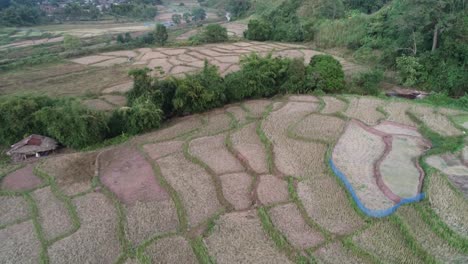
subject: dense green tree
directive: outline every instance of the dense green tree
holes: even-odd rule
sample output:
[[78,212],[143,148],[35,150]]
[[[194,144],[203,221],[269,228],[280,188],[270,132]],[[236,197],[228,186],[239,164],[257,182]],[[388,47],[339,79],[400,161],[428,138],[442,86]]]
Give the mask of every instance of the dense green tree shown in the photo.
[[67,34],[67,35],[64,36],[63,43],[63,47],[68,50],[72,50],[77,49],[81,46],[81,41],[79,37]]
[[226,5],[226,10],[231,13],[231,16],[235,19],[244,16],[251,6],[251,4],[250,0],[228,0],[227,4]]
[[186,23],[190,23],[191,21],[191,14],[186,12],[187,13],[183,13],[183,18]]
[[172,21],[177,25],[181,24],[182,18],[183,17],[179,14],[176,14],[172,15]]
[[168,37],[167,29],[164,25],[160,24],[157,24],[156,27],[154,34],[155,39],[158,44],[163,46],[167,41]]
[[213,43],[224,42],[228,40],[228,36],[227,29],[218,24],[209,24],[203,28],[201,35],[202,41],[206,43]]
[[326,92],[330,92],[334,93],[343,91],[345,87],[344,73],[340,62],[336,60],[333,56],[329,55],[317,55],[311,58],[309,71],[312,79],[316,88]]
[[257,19],[251,19],[248,24],[248,28],[244,33],[244,37],[250,40],[263,41],[265,41],[271,39],[272,29],[271,27],[266,21]]
[[205,9],[201,8],[195,8],[192,12],[192,17],[193,21],[200,21],[205,20],[207,16],[206,13]]

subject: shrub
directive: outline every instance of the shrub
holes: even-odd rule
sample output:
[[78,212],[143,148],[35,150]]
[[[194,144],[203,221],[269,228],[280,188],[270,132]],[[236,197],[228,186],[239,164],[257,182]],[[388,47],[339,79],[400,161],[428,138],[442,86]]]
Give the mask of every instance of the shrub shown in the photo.
[[224,42],[228,40],[228,36],[227,29],[218,24],[209,24],[203,29],[202,34],[202,41],[206,43],[213,43]]
[[71,50],[80,48],[81,44],[81,40],[76,36],[73,36],[68,34],[64,36],[63,43],[63,47],[67,50]]
[[345,86],[344,74],[341,63],[330,55],[317,55],[311,58],[309,72],[311,80],[316,88],[324,91],[325,92],[339,92],[344,90]]
[[192,12],[192,17],[193,21],[200,21],[205,20],[207,15],[206,16],[206,11],[202,8],[195,8]]
[[290,61],[288,66],[286,74],[287,78],[286,81],[282,85],[280,90],[284,93],[306,93],[311,92],[313,87],[309,83],[307,76],[307,72],[306,67],[304,64],[304,58],[295,58]]
[[269,40],[271,38],[272,30],[271,26],[267,23],[265,21],[256,19],[251,19],[248,24],[248,28],[244,33],[244,37],[250,40],[263,41]]
[[383,71],[378,69],[377,69],[362,73],[353,78],[353,85],[358,93],[362,94],[371,95],[378,95],[380,92],[379,85],[382,80],[384,76]]
[[168,37],[168,35],[167,30],[165,26],[161,24],[157,24],[156,27],[154,34],[155,41],[159,44],[163,46],[167,41]]
[[182,115],[200,112],[220,106],[225,102],[223,79],[219,74],[216,66],[210,65],[205,60],[205,66],[201,72],[192,75],[188,75],[183,79],[178,79],[174,78],[177,88],[173,100],[174,109],[177,113]]
[[108,131],[106,119],[105,115],[100,112],[90,110],[84,107],[76,100],[61,100],[53,106],[45,107],[34,113],[34,120],[43,127],[44,134],[56,139],[63,144],[72,148],[81,148],[101,142],[105,137]]
[[425,70],[424,66],[420,63],[418,58],[410,56],[403,56],[396,59],[397,69],[400,76],[400,82],[405,86],[414,86],[422,83],[426,80],[427,76],[427,72]]

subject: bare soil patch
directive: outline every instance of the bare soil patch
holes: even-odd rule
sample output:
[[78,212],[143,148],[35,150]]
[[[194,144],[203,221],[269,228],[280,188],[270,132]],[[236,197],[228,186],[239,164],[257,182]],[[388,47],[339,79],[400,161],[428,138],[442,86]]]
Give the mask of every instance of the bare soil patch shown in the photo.
[[160,51],[165,54],[170,56],[179,55],[180,55],[186,52],[188,50],[184,49],[161,49],[158,51]]
[[431,156],[426,159],[427,164],[437,169],[446,175],[453,185],[457,188],[468,198],[468,168],[465,160],[463,160],[463,155],[461,155],[461,158],[455,154],[449,153],[444,154]]
[[446,116],[439,113],[435,112],[435,110],[429,107],[418,106],[411,109],[410,111],[419,119],[433,131],[440,134],[444,136],[458,136],[464,133],[457,128],[452,124],[452,123]]
[[32,220],[11,226],[4,229],[0,229],[0,263],[36,263],[40,262],[40,253],[41,247],[40,242],[37,238]]
[[344,111],[346,107],[346,103],[345,102],[333,97],[329,96],[328,96],[321,97],[325,103],[325,107],[322,109],[321,113],[328,114],[330,114]]
[[25,191],[37,188],[43,183],[43,180],[35,175],[33,172],[34,164],[28,164],[28,165],[9,174],[1,181],[1,190],[18,191]]
[[183,237],[179,236],[164,238],[150,245],[146,248],[145,252],[150,256],[152,263],[198,263],[196,257],[191,248],[187,240]]
[[310,95],[292,95],[288,97],[288,100],[291,101],[307,102],[318,103],[320,102],[318,98],[314,96]]
[[182,151],[183,141],[167,141],[169,142],[164,142],[152,144],[144,145],[143,148],[145,151],[152,159],[156,160],[163,157],[177,152]]
[[199,70],[196,68],[185,66],[175,66],[167,73],[174,75],[179,75],[193,72]]
[[349,234],[361,227],[364,223],[351,206],[343,190],[332,176],[321,176],[308,181],[300,182],[297,190],[299,198],[302,202],[309,217],[311,217],[314,221],[327,230],[335,234]]
[[121,64],[127,62],[129,62],[129,60],[128,58],[124,58],[118,57],[120,58],[115,58],[101,62],[94,64],[92,64],[92,66],[105,67],[112,66],[117,64]]
[[73,200],[80,220],[81,225],[79,230],[71,235],[51,245],[48,249],[48,254],[50,263],[112,263],[116,261],[120,254],[120,246],[117,231],[118,225],[117,214],[111,201],[100,193],[92,193],[78,197]]
[[122,106],[126,106],[127,102],[126,97],[118,95],[104,95],[99,97],[104,100],[106,100],[105,101],[117,106],[122,107]]
[[228,202],[234,206],[235,210],[243,210],[248,208],[253,205],[252,194],[250,188],[253,180],[251,176],[245,173],[237,173],[233,174],[227,174],[220,176],[221,183],[224,196]]
[[417,125],[408,115],[406,112],[413,107],[413,105],[409,103],[403,102],[390,102],[383,106],[384,111],[388,113],[388,115],[387,120],[399,123],[405,125],[416,127]]
[[259,177],[259,182],[257,188],[257,192],[258,198],[263,205],[269,205],[277,203],[284,202],[288,201],[289,197],[288,189],[288,185],[286,181],[278,178],[272,175],[263,175]]
[[243,166],[240,163],[227,149],[224,142],[225,138],[225,135],[218,135],[220,136],[205,137],[197,139],[191,141],[189,146],[191,154],[192,154],[200,159],[210,167],[215,173],[219,175],[223,174],[228,173],[240,172],[244,170]]
[[102,55],[108,56],[123,57],[134,58],[138,56],[138,54],[134,51],[128,50],[124,50],[122,51],[116,51],[103,53]]
[[401,244],[405,239],[399,228],[387,220],[383,220],[375,223],[375,224],[360,234],[353,237],[353,242],[363,249],[377,256],[382,260],[389,263],[423,263],[424,261],[417,256],[407,245]]
[[39,213],[39,221],[43,230],[45,238],[48,240],[51,240],[72,230],[73,229],[73,225],[67,209],[63,203],[55,197],[50,188],[51,187],[46,187],[33,192],[32,195],[37,204]]
[[30,210],[29,205],[23,197],[19,196],[0,196],[0,225],[7,225],[13,223],[18,220],[23,220],[29,218],[30,214]]
[[55,178],[58,188],[65,194],[71,196],[90,190],[92,178],[95,173],[97,152],[88,152],[86,153],[79,153],[69,154],[48,158],[41,166],[41,170],[45,171],[49,175]]
[[129,91],[133,88],[133,82],[127,82],[120,84],[116,85],[106,88],[101,92],[105,94],[116,93],[125,93]]
[[408,230],[410,233],[424,249],[432,255],[441,263],[463,263],[468,261],[468,256],[462,254],[455,249],[451,247],[448,243],[432,232],[431,227],[426,224],[415,209],[410,207],[402,207],[398,209],[398,214],[409,228]]
[[100,154],[99,159],[99,175],[102,183],[107,187],[124,203],[128,205],[134,205],[137,201],[144,202],[169,200],[169,195],[157,182],[153,172],[152,167],[138,151],[129,147],[121,147],[119,148],[111,149]]
[[331,116],[326,116],[317,114],[313,114],[308,116],[304,119],[299,122],[295,127],[293,131],[294,134],[303,138],[314,140],[323,140],[329,142],[333,142],[338,139],[341,133],[345,126],[345,121],[339,118]]
[[416,196],[420,192],[422,185],[422,180],[424,176],[424,172],[420,166],[418,161],[420,156],[431,146],[420,138],[400,136],[394,136],[392,140],[392,148],[388,154],[380,164],[379,168],[383,181],[390,189],[393,193],[403,198],[408,198]]
[[430,205],[432,208],[447,225],[456,232],[465,237],[468,235],[468,204],[465,198],[454,191],[450,186],[447,180],[443,178],[444,176],[438,173],[431,174],[430,184],[427,192],[429,199]]
[[422,135],[418,132],[416,127],[408,126],[393,122],[385,121],[374,127],[373,128],[385,133],[389,134],[398,135],[403,135],[422,138]]
[[232,114],[235,118],[239,124],[242,124],[246,122],[247,120],[247,114],[241,107],[237,106],[233,106],[226,108],[226,111]]
[[196,129],[202,125],[201,121],[196,114],[188,117],[175,119],[168,124],[169,127],[156,130],[156,131],[139,136],[136,139],[137,142],[146,142],[168,140],[173,139],[184,134],[186,134]]
[[94,56],[89,56],[71,60],[73,62],[81,64],[88,65],[97,63],[115,58],[112,56],[92,55]]
[[176,153],[158,160],[157,162],[160,167],[162,175],[166,178],[170,185],[174,188],[181,198],[185,209],[187,212],[190,226],[196,226],[216,213],[221,207],[216,195],[216,189],[211,178],[203,168],[186,160],[182,153]]
[[145,202],[137,202],[131,206],[126,206],[126,216],[127,218],[125,231],[128,239],[135,245],[137,245],[146,240],[158,235],[171,231],[175,231],[179,223],[175,206],[171,199],[166,200]]
[[379,136],[369,132],[356,122],[350,122],[344,133],[333,150],[333,162],[347,178],[352,185],[357,195],[361,201],[368,209],[375,210],[387,209],[394,206],[394,202],[387,197],[382,191],[377,184],[377,179],[374,173],[374,165],[384,153],[386,147],[383,139]]
[[382,100],[368,97],[348,97],[349,103],[348,109],[346,110],[345,114],[350,117],[360,120],[368,125],[377,125],[378,121],[386,117],[381,113],[377,111],[377,107],[382,106],[384,102]]
[[253,117],[260,118],[258,117],[262,117],[263,113],[267,110],[266,109],[272,102],[268,100],[250,100],[252,101],[247,101],[243,103],[244,105],[250,112],[249,114]]
[[221,264],[240,263],[277,263],[279,264],[290,263],[289,259],[277,251],[273,242],[264,232],[260,220],[255,211],[248,211],[244,212],[238,212],[226,214],[220,217],[216,222],[216,226],[212,234],[205,239],[209,252],[215,258],[217,263]]
[[103,100],[99,99],[88,99],[90,100],[86,100],[82,101],[82,104],[88,108],[93,110],[102,111],[110,111],[117,107]]
[[295,247],[302,250],[314,247],[315,246],[324,241],[324,237],[317,231],[308,226],[295,204],[287,204],[272,208],[269,212],[273,223],[287,238],[290,243]]
[[304,54],[301,51],[297,50],[284,50],[273,53],[277,56],[279,56],[289,58],[304,58]]
[[256,173],[263,174],[268,172],[267,158],[265,149],[256,132],[256,123],[252,123],[243,127],[243,128],[236,132],[231,135],[231,139],[234,149],[239,153],[242,160],[246,161],[249,165]]
[[154,51],[150,52],[146,52],[144,55],[139,61],[147,61],[155,59],[164,59],[169,57],[169,56],[160,52]]
[[218,56],[220,57],[216,57],[216,60],[220,61],[221,63],[238,64],[240,60],[239,56]]
[[361,258],[356,255],[350,250],[346,248],[339,242],[335,242],[320,248],[314,252],[314,255],[318,257],[319,263],[325,263],[330,264],[341,263],[358,264],[362,264],[366,263],[368,264],[373,263],[368,260]]

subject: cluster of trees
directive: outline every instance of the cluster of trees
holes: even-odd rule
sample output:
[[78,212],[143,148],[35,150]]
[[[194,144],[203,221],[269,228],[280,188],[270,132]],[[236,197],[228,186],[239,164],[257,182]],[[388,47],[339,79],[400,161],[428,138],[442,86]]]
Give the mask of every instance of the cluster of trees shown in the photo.
[[203,28],[199,33],[194,36],[190,37],[190,41],[192,45],[197,45],[205,43],[217,43],[224,42],[228,41],[228,34],[227,29],[218,24],[210,24],[203,27]]
[[44,12],[41,11],[36,1],[30,0],[9,0],[3,1],[0,1],[0,25],[13,26],[24,26],[38,24],[42,22],[46,19]]
[[74,148],[83,148],[123,134],[133,135],[159,127],[164,120],[173,116],[202,112],[228,103],[250,98],[268,97],[286,93],[308,93],[318,89],[328,92],[339,92],[344,90],[344,76],[341,65],[330,55],[316,55],[307,66],[303,60],[269,56],[263,57],[253,54],[242,58],[240,71],[229,74],[223,78],[219,73],[217,67],[206,62],[202,71],[182,78],[171,77],[164,79],[150,76],[150,69],[134,69],[130,73],[134,80],[134,88],[127,93],[128,106],[113,111],[110,115],[87,109],[76,99],[53,99],[43,96],[16,96],[0,98],[0,145],[9,145],[32,133],[42,134],[55,138],[66,146]]
[[193,9],[191,13],[187,12],[183,13],[182,15],[178,14],[176,14],[172,15],[172,20],[176,25],[180,25],[183,21],[186,23],[197,22],[205,20],[207,16],[205,9],[204,9],[200,7],[198,8]]
[[132,19],[145,21],[146,20],[150,20],[152,21],[157,14],[157,7],[153,5],[152,1],[143,1],[140,0],[136,1],[131,1],[127,3],[116,5],[112,5],[108,13],[113,16],[118,20],[121,18],[132,18]]

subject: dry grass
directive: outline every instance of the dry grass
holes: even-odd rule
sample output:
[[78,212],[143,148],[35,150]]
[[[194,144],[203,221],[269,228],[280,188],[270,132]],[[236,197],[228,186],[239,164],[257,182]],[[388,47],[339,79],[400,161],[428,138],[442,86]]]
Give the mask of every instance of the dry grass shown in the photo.
[[352,207],[342,188],[332,176],[320,176],[313,180],[301,182],[298,185],[298,196],[304,207],[308,216],[320,226],[335,234],[349,234],[361,227],[364,223]]
[[226,214],[220,217],[216,222],[216,226],[210,236],[205,239],[209,251],[219,264],[242,263],[277,263],[279,264],[290,263],[287,257],[277,252],[274,244],[264,232],[260,220],[255,211],[248,211],[244,212],[238,212]]
[[10,224],[20,220],[23,220],[30,217],[30,210],[29,206],[27,202],[23,197],[19,196],[0,196],[0,226],[2,226]]
[[74,202],[81,224],[81,226],[79,230],[66,238],[56,242],[48,248],[48,253],[51,263],[111,263],[116,261],[120,253],[120,249],[119,239],[117,233],[117,214],[113,204],[102,193],[92,193],[75,198]]
[[388,115],[387,120],[390,121],[397,122],[401,124],[416,127],[417,125],[406,113],[413,105],[413,104],[405,102],[391,101],[384,106],[383,107],[384,111],[388,113]]
[[243,210],[249,208],[253,203],[251,191],[251,187],[253,179],[251,176],[245,173],[236,173],[234,174],[227,174],[220,176],[223,194],[227,201],[234,206],[235,210]]
[[369,97],[348,97],[349,102],[349,106],[345,113],[349,117],[357,119],[369,125],[376,125],[379,121],[385,117],[381,112],[377,111],[378,107],[383,105],[385,103],[382,100]]
[[419,106],[415,106],[409,111],[413,114],[420,120],[430,129],[439,134],[443,136],[456,136],[463,135],[463,132],[456,128],[452,123],[446,116],[436,112],[435,113],[435,109],[428,107]]
[[242,157],[256,173],[263,174],[268,172],[267,158],[265,149],[256,132],[256,124],[252,123],[243,127],[242,129],[231,134],[231,139],[233,147]]
[[40,189],[33,192],[32,195],[37,204],[39,214],[39,222],[43,230],[44,236],[47,240],[52,240],[58,237],[63,234],[65,234],[73,229],[73,224],[66,207],[61,201],[56,198],[52,192],[50,187],[45,187],[47,188]]
[[287,204],[272,208],[269,212],[271,216],[271,219],[276,228],[277,228],[285,235],[288,240],[295,248],[302,249],[306,249],[311,248],[315,246],[324,241],[324,237],[318,231],[313,229],[306,223],[296,205],[292,204]]
[[107,102],[120,107],[122,106],[126,106],[127,102],[127,100],[125,96],[113,95],[104,95],[99,98],[102,99]]
[[288,185],[286,181],[278,178],[272,175],[263,175],[259,177],[259,181],[256,192],[257,192],[258,198],[263,205],[269,205],[288,201],[289,196],[288,189]]
[[408,198],[413,197],[419,193],[420,182],[423,172],[416,167],[419,157],[430,147],[425,142],[418,138],[399,136],[394,136],[392,142],[392,148],[379,167],[384,183],[391,189],[393,193],[403,198]]
[[232,122],[231,118],[227,115],[223,113],[219,114],[215,110],[210,113],[206,114],[205,116],[207,120],[207,125],[206,125],[200,129],[200,131],[195,135],[198,136],[207,136],[217,134],[226,130],[230,129],[231,123]]
[[320,102],[318,98],[314,96],[310,95],[292,95],[288,97],[288,100],[291,101],[307,102],[318,103]]
[[361,233],[353,237],[353,241],[355,244],[368,252],[377,256],[383,261],[389,263],[424,263],[424,261],[402,241],[405,241],[404,236],[397,226],[387,220],[379,220],[372,226]]
[[210,167],[215,173],[219,175],[229,173],[240,172],[245,170],[238,160],[228,151],[224,143],[225,135],[218,135],[220,136],[205,137],[193,140],[190,143],[189,149],[191,154],[198,158]]
[[127,58],[112,58],[114,59],[107,60],[94,64],[92,64],[92,66],[103,67],[107,67],[119,64],[122,64],[127,62],[130,60]]
[[433,173],[430,179],[430,183],[427,192],[429,202],[431,207],[438,215],[452,230],[465,237],[468,233],[468,204],[464,198],[453,190],[446,179],[443,178],[444,176],[438,173]]
[[422,138],[422,136],[417,130],[415,127],[405,126],[403,126],[399,124],[391,122],[382,122],[382,123],[378,125],[373,127],[373,128],[383,132],[386,133],[396,135],[405,135],[409,136]]
[[133,88],[133,82],[126,82],[121,84],[120,84],[109,87],[102,90],[102,93],[106,94],[115,93],[125,93],[129,91]]
[[143,142],[152,142],[173,139],[177,137],[195,130],[202,125],[201,120],[196,116],[190,116],[188,117],[176,119],[169,123],[167,128],[158,129],[158,130],[139,136],[135,138],[136,143]]
[[182,147],[184,143],[183,141],[165,141],[167,142],[163,142],[157,143],[144,145],[143,148],[146,153],[151,157],[149,158],[156,160],[165,156],[178,152],[182,151]]
[[334,142],[338,139],[342,132],[345,126],[345,121],[339,118],[331,116],[326,116],[317,114],[313,114],[308,116],[295,125],[291,132],[297,137],[312,140],[324,141],[329,142]]
[[253,117],[260,118],[258,117],[262,117],[263,114],[266,110],[267,106],[271,104],[272,102],[268,100],[250,100],[252,101],[248,101],[244,102],[244,106],[249,110],[249,114]]
[[468,256],[464,255],[453,248],[445,241],[432,232],[431,227],[426,224],[415,209],[411,207],[403,207],[398,209],[398,216],[402,218],[405,224],[409,227],[410,235],[415,238],[420,245],[428,252],[432,255],[441,263],[466,263],[468,260]]
[[184,207],[187,212],[190,226],[195,226],[199,224],[214,215],[217,211],[221,209],[221,205],[217,199],[216,190],[211,178],[204,169],[186,160],[182,153],[177,153],[158,160],[157,162],[160,167],[162,175],[177,192],[180,196]]
[[377,185],[376,181],[376,177],[374,173],[374,165],[383,154],[385,149],[385,145],[381,137],[367,131],[354,122],[350,122],[348,126],[336,145],[333,151],[333,160],[335,164],[344,174],[352,185],[357,195],[363,204],[368,208],[374,210],[391,208],[395,204],[387,197],[384,194]]
[[88,65],[97,63],[115,58],[112,56],[92,55],[94,56],[81,57],[81,58],[71,60],[72,62],[80,64]]
[[49,158],[45,160],[41,167],[43,171],[55,179],[58,187],[64,194],[70,196],[85,192],[91,188],[91,182],[95,172],[95,165],[97,154],[96,152],[89,152],[85,153],[80,153],[68,154]]
[[325,263],[329,264],[342,263],[356,264],[371,263],[369,260],[361,258],[353,253],[352,251],[346,248],[339,242],[335,242],[320,248],[314,252],[314,255],[317,256],[318,263]]
[[150,257],[152,263],[197,263],[196,257],[191,248],[189,243],[184,237],[180,236],[174,236],[161,239],[152,244],[147,247],[145,251]]
[[226,111],[232,114],[236,120],[238,124],[244,124],[247,120],[247,113],[239,106],[233,106],[226,108]]
[[33,170],[34,166],[33,164],[29,164],[24,167],[13,172],[4,177],[1,183],[1,190],[16,191],[25,191],[34,189],[40,186],[44,182],[40,178],[33,174]]
[[346,103],[345,102],[334,97],[328,96],[327,96],[322,97],[322,98],[325,104],[325,106],[322,110],[321,113],[328,114],[330,114],[344,111],[346,107]]
[[0,263],[36,263],[40,262],[40,258],[41,244],[36,235],[33,223],[30,219],[29,221],[10,226],[4,229],[0,229],[0,247],[1,251],[0,258]]

